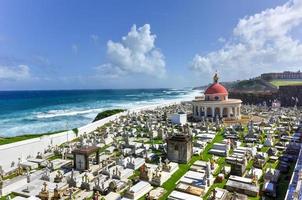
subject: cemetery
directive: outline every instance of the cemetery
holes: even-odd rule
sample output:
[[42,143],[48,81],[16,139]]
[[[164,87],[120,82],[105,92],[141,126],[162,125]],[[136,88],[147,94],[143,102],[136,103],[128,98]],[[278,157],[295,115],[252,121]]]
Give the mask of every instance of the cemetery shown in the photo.
[[[203,117],[193,118],[197,114],[195,103],[193,108],[192,102],[181,102],[181,103],[141,110],[137,112],[128,112],[115,118],[89,132],[81,134],[77,137],[61,144],[49,144],[44,150],[34,155],[26,155],[14,162],[4,171],[0,165],[0,196],[4,199],[95,199],[134,199],[169,199],[173,200],[204,199],[224,200],[233,199],[261,199],[262,197],[280,199],[288,199],[301,194],[301,157],[302,121],[301,108],[272,108],[261,105],[236,105],[236,115],[232,115],[232,110],[228,110],[227,116],[235,116],[230,119],[221,115],[213,117]],[[227,98],[226,93],[222,97]]]

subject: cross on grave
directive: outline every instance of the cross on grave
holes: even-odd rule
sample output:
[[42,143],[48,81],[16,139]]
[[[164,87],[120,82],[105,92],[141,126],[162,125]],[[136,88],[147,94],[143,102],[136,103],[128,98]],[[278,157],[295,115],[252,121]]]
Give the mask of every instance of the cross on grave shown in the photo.
[[47,191],[47,183],[45,181],[43,184],[44,189],[43,187],[42,191]]
[[213,191],[213,198],[211,198],[215,200],[216,198],[216,194],[217,192],[215,188]]
[[81,160],[78,161],[79,167],[81,170],[82,168],[83,161]]
[[29,168],[27,166],[26,171],[27,183],[30,183],[30,175]]
[[166,157],[165,162],[165,164],[168,165],[169,163],[169,161]]
[[72,169],[71,173],[71,177],[73,180],[74,176],[74,169]]
[[97,190],[94,196],[93,200],[99,200],[99,197],[100,195],[98,191]]
[[69,199],[73,199],[72,194],[73,196],[73,189],[71,188],[69,188]]

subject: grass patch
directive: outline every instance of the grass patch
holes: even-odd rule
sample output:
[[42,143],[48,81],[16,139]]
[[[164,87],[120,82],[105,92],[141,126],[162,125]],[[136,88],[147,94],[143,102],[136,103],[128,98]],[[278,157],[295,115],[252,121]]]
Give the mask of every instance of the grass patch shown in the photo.
[[163,140],[161,139],[155,138],[153,140],[151,139],[148,141],[144,143],[146,144],[163,144]]
[[218,166],[214,173],[213,172],[213,176],[215,176],[215,177],[220,173],[222,169],[225,165],[225,159],[227,158],[223,157],[220,157],[217,163],[218,165]]
[[57,159],[61,159],[62,157],[62,155],[54,155],[50,157],[47,159],[50,161]]
[[227,179],[225,179],[220,183],[215,183],[211,185],[207,192],[203,197],[203,200],[207,200],[209,197],[212,191],[216,188],[224,188],[225,184],[226,186]]
[[279,180],[277,184],[277,198],[275,199],[280,200],[286,199],[285,198],[286,194],[290,180],[294,170],[295,164],[295,162],[291,163],[289,172],[287,174],[283,174],[281,173]]
[[266,153],[270,147],[264,146],[261,148],[261,152]]
[[37,134],[27,134],[18,136],[10,137],[0,137],[0,145],[3,145],[12,143],[21,141],[25,140],[30,139],[41,137],[46,135],[50,135],[66,131],[67,130],[61,130],[59,131],[51,132],[47,133]]
[[105,118],[116,114],[122,112],[126,111],[123,109],[110,109],[112,110],[108,110],[98,113],[97,115],[93,121],[94,122]]
[[302,85],[302,80],[274,80],[270,81],[270,83],[276,86],[276,87],[288,85]]
[[[192,156],[192,157],[189,163],[185,164],[179,164],[179,168],[162,186],[167,192],[159,199],[162,200],[167,199],[169,195],[175,188],[178,181],[190,168],[195,161],[199,160],[203,160],[207,161],[213,156],[208,153],[208,152],[212,147],[215,142],[219,142],[223,140],[223,134],[222,136],[223,130],[222,130],[218,132],[212,142],[207,145],[204,151],[200,156],[196,155]],[[223,162],[223,159],[219,161]]]
[[136,180],[135,179],[140,177],[140,170],[135,170],[133,174],[134,175],[131,175],[128,179],[132,180]]
[[13,173],[12,173],[7,176],[3,177],[4,180],[12,179],[18,176],[19,175],[15,172]]
[[191,160],[188,164],[179,164],[179,169],[172,175],[170,179],[169,179],[164,183],[162,187],[167,191],[164,196],[160,198],[162,200],[167,199],[167,198],[171,192],[175,189],[176,185],[176,182],[189,170],[191,166],[195,161],[199,159],[199,157],[197,156],[193,156]]
[[5,196],[0,197],[0,200],[7,200],[9,196],[11,199],[12,199],[16,197],[17,196],[13,193],[11,193]]
[[221,142],[224,138],[222,134],[222,131],[221,131],[219,132],[218,132],[212,141],[212,142],[207,145],[204,150],[202,154],[201,155],[202,160],[207,161],[209,161],[212,157],[214,155],[210,154],[209,155],[209,150],[212,148],[214,143],[216,143]]
[[254,161],[253,159],[252,159],[248,161],[246,168],[246,172],[247,172],[252,168]]

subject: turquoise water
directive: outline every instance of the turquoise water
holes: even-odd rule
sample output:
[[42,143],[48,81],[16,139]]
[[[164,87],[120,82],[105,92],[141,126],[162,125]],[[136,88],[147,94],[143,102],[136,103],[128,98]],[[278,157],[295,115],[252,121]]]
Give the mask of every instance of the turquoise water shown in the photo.
[[183,89],[179,90],[173,89],[133,89],[129,90],[72,90],[50,91],[0,91],[0,136],[11,136],[27,134],[43,133],[69,129],[82,126],[91,122],[98,113],[106,109],[119,108],[124,108],[126,109],[168,101],[186,98],[191,98],[193,91],[190,89]]

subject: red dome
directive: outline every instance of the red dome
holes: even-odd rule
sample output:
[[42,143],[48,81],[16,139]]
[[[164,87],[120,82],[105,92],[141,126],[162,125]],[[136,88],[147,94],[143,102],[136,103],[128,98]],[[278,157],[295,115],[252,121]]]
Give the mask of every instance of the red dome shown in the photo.
[[206,95],[209,94],[228,94],[228,92],[224,86],[218,83],[213,83],[212,85],[207,88],[204,94]]

